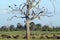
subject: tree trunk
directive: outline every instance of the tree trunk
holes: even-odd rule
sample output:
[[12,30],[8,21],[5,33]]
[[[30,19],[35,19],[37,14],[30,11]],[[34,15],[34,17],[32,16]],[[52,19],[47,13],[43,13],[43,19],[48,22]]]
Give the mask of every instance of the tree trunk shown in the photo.
[[30,28],[29,22],[30,24],[29,19],[28,17],[26,20],[26,32],[27,40],[30,40],[30,31],[29,26]]

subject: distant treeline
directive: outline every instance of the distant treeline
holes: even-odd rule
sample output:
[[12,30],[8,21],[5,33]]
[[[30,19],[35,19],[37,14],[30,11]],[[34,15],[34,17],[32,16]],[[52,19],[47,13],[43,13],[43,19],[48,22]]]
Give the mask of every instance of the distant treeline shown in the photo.
[[[43,25],[43,26],[40,24],[36,24],[33,22],[31,22],[30,25],[30,30],[33,31],[60,31],[60,27],[56,26],[58,27],[52,27],[54,26],[50,27],[49,25]],[[16,28],[14,25],[6,26],[2,26],[0,27],[0,31],[19,31],[26,30],[26,25],[24,25],[24,26],[19,23],[18,22]]]

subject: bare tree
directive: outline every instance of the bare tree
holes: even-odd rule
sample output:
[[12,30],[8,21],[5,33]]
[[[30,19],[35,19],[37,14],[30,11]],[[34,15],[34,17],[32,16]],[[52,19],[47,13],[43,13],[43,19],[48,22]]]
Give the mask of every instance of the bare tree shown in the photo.
[[[27,40],[30,40],[30,30],[29,29],[30,25],[29,25],[31,20],[33,20],[37,18],[40,19],[41,16],[45,16],[50,17],[54,15],[50,15],[50,16],[46,14],[48,14],[47,10],[48,12],[47,8],[44,7],[40,8],[39,7],[40,0],[35,1],[37,0],[25,0],[28,2],[21,4],[18,8],[17,5],[14,4],[15,7],[7,6],[12,9],[13,12],[20,12],[18,13],[25,15],[21,17],[20,17],[16,15],[12,16],[10,20],[14,18],[14,17],[19,18],[25,18],[26,20],[25,21],[27,28],[26,26],[26,30]],[[34,5],[34,3],[35,3],[35,4]]]

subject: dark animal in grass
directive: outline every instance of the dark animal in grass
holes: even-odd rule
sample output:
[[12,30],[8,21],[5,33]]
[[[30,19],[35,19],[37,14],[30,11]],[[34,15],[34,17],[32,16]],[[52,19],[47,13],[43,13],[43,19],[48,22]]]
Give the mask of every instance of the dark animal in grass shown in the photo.
[[58,38],[56,39],[60,39],[60,36],[58,36],[54,34],[53,37]]
[[57,39],[55,38],[57,38],[55,34],[53,34],[53,38]]
[[2,34],[1,37],[4,38],[11,38],[11,36],[4,34]]
[[59,38],[60,40],[60,36],[56,36],[58,40]]
[[43,39],[45,37],[42,35],[41,34],[40,39]]
[[50,37],[46,35],[45,37],[48,39],[53,39],[53,37]]
[[40,36],[40,39],[43,39],[44,37],[44,35],[42,33]]
[[27,37],[27,35],[25,35],[24,34],[23,39],[26,39]]
[[19,38],[19,35],[15,35],[17,36],[11,36],[15,39]]

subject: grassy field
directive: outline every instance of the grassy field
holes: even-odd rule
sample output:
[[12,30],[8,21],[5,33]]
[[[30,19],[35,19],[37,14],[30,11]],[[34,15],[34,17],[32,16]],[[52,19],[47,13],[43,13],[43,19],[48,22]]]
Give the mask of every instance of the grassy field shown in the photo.
[[[19,35],[19,38],[17,40],[26,40],[27,39],[23,39],[23,37],[26,32],[24,31],[18,31],[6,32],[2,32],[4,31],[0,32],[0,35],[4,34],[10,35],[12,38],[8,39],[7,38],[3,38],[0,36],[0,40],[15,40],[17,39],[15,39],[11,36],[15,35]],[[36,34],[36,38],[34,39],[31,38],[31,40],[60,40],[60,39],[51,39],[43,38],[45,39],[40,39],[40,35],[43,34],[44,34],[45,37],[45,35],[52,36],[53,34],[60,35],[60,32],[47,32],[35,31],[31,31],[32,34]]]

